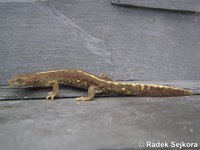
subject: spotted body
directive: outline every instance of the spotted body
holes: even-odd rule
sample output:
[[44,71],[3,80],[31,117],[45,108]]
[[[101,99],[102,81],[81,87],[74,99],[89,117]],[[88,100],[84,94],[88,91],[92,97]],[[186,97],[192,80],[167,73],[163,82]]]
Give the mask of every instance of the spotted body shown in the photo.
[[123,83],[112,80],[111,78],[104,74],[97,76],[81,70],[73,69],[67,70],[53,70],[42,72],[31,73],[25,74],[18,74],[13,77],[8,81],[11,86],[22,86],[45,87],[53,87],[53,91],[49,93],[46,98],[49,99],[49,98],[53,99],[57,94],[59,89],[59,85],[71,86],[82,89],[88,90],[88,96],[84,97],[79,97],[75,99],[84,101],[93,99],[97,91],[103,93],[116,93],[121,95],[134,96],[145,96],[149,97],[154,96],[154,97],[159,96],[159,97],[164,96],[184,96],[193,95],[192,90],[179,87],[170,86],[164,85],[149,84],[127,83]]

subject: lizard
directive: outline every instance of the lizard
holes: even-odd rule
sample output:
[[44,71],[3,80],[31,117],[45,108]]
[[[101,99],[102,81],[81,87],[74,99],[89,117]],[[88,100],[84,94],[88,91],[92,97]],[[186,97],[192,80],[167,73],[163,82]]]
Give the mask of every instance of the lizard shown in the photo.
[[21,87],[31,86],[34,87],[53,87],[53,91],[47,94],[46,99],[51,99],[52,101],[58,93],[59,89],[59,85],[69,86],[82,89],[89,91],[88,92],[87,96],[77,97],[76,100],[81,101],[88,101],[93,100],[96,92],[103,93],[115,93],[120,95],[129,96],[134,96],[157,97],[165,97],[184,96],[188,96],[193,95],[193,90],[180,87],[164,85],[154,84],[142,84],[129,82],[122,83],[124,82],[118,82],[114,80],[106,74],[102,74],[98,76],[95,75],[82,70],[76,69],[67,69],[65,70],[51,70],[47,71],[19,74],[14,75],[8,82],[10,86]]

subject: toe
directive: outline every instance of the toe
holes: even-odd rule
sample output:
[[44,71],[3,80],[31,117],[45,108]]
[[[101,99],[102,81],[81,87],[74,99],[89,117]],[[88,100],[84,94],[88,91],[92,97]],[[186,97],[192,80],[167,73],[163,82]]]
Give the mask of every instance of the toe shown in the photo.
[[82,97],[78,97],[74,100],[81,101]]

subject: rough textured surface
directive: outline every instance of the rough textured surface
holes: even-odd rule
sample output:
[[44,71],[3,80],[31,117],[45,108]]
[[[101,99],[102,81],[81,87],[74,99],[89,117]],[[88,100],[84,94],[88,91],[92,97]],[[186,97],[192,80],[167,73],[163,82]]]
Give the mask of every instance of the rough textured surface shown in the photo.
[[47,149],[51,150],[55,149],[60,150],[65,149],[88,150],[112,148],[138,148],[137,143],[140,141],[176,141],[199,142],[199,138],[200,132],[199,128],[200,120],[200,109],[199,96],[194,96],[192,97],[166,98],[132,98],[128,97],[124,98],[105,98],[107,99],[98,98],[94,101],[88,102],[78,102],[71,99],[53,101],[16,101],[0,102],[0,144],[2,149],[7,150],[13,149],[18,150],[32,150]]

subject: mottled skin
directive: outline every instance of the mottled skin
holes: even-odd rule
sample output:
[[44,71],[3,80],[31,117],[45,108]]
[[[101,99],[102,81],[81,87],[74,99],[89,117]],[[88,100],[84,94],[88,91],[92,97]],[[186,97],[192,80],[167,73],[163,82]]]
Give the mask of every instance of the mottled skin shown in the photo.
[[79,97],[75,99],[85,101],[92,100],[94,97],[96,92],[107,93],[116,93],[121,95],[136,96],[184,96],[193,95],[192,90],[179,87],[168,86],[164,85],[148,84],[126,83],[117,82],[113,80],[105,74],[101,74],[99,77],[81,70],[73,69],[67,70],[53,70],[42,72],[31,73],[25,74],[18,74],[12,77],[8,82],[10,86],[22,86],[45,87],[53,87],[53,91],[48,93],[46,99],[53,99],[58,93],[59,89],[59,85],[71,86],[82,89],[88,90],[88,96],[84,97]]

